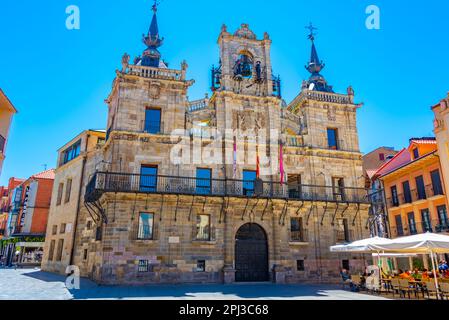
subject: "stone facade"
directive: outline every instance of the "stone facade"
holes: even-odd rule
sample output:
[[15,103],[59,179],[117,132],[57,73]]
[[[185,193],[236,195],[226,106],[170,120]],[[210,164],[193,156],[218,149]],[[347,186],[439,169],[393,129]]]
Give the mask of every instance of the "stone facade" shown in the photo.
[[[234,34],[229,33],[224,25],[218,41],[220,48],[220,66],[214,69],[214,89],[211,98],[189,102],[187,98],[188,89],[195,81],[186,79],[187,65],[184,61],[179,70],[143,66],[138,58],[135,64],[129,64],[129,56],[124,56],[122,70],[118,71],[108,102],[107,142],[95,155],[87,156],[86,161],[93,164],[85,168],[80,198],[84,202],[76,213],[73,207],[64,212],[77,220],[75,239],[72,262],[80,268],[81,274],[103,284],[184,283],[232,283],[245,276],[252,281],[251,272],[266,273],[266,280],[283,283],[340,281],[339,269],[347,263],[353,270],[361,270],[365,263],[361,255],[335,255],[328,248],[336,243],[368,237],[369,231],[366,226],[369,207],[364,181],[356,124],[356,112],[360,105],[353,104],[353,92],[346,95],[304,89],[288,106],[281,98],[279,78],[273,77],[270,56],[271,41],[267,33],[260,41],[245,23]],[[262,227],[264,240],[242,232],[249,225]],[[142,237],[142,214],[150,214],[151,220],[149,237]],[[266,265],[252,269],[250,258],[254,255],[263,260],[266,253]],[[198,168],[210,170],[210,178],[204,180],[198,178]],[[252,170],[260,173],[256,180],[248,181],[246,174]],[[148,110],[157,110],[161,119],[148,119]],[[208,219],[207,231],[201,231],[204,215]],[[329,130],[335,133],[335,143],[329,142]],[[152,168],[154,175],[143,174],[145,168]],[[156,39],[160,35],[150,34],[146,39]]]

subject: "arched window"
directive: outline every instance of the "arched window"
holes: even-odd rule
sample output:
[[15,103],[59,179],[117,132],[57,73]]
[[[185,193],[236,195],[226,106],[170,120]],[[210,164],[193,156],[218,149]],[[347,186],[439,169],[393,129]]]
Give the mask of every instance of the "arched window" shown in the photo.
[[240,76],[244,78],[252,78],[253,74],[253,60],[251,56],[247,53],[242,53],[237,61],[235,67],[235,74],[236,76]]

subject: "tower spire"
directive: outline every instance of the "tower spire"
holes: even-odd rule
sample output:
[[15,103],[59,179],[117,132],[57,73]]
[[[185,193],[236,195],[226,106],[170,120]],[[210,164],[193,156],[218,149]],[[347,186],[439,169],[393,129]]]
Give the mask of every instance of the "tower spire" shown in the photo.
[[315,38],[317,34],[314,30],[319,30],[310,23],[306,28],[310,31],[308,38],[311,42],[312,46],[311,51],[311,55],[310,60],[308,64],[305,68],[311,73],[310,79],[306,82],[309,89],[317,91],[333,92],[332,86],[328,85],[325,79],[320,73],[324,68],[325,66],[324,62],[319,59],[317,51],[315,44]]
[[157,12],[160,1],[154,0],[154,3],[152,7],[153,15],[149,30],[147,35],[143,35],[143,41],[147,48],[143,54],[142,61],[142,65],[145,66],[155,67],[159,67],[159,64],[161,56],[160,52],[157,50],[163,43],[164,39],[160,37],[159,32],[157,17]]

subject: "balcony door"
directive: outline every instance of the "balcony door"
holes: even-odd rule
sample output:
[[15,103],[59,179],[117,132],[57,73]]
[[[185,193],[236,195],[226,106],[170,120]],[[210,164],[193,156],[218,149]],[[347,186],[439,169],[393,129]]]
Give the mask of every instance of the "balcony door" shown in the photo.
[[426,195],[425,186],[423,176],[419,176],[415,178],[417,189],[418,196],[418,200],[423,200],[427,198]]
[[252,196],[254,195],[255,187],[255,181],[257,177],[257,175],[256,171],[244,170],[243,173],[243,195],[246,196]]
[[416,225],[415,216],[414,212],[411,212],[407,214],[408,218],[409,230],[411,235],[413,235],[417,234],[417,230]]
[[442,195],[444,194],[440,176],[440,174],[439,170],[436,170],[431,172],[431,177],[433,189],[433,196]]
[[408,204],[408,203],[412,203],[412,197],[411,192],[410,185],[409,181],[404,181],[402,185],[403,185],[404,201],[404,202]]
[[212,171],[211,169],[203,168],[198,168],[196,174],[196,193],[206,195],[211,194],[211,187]]
[[430,214],[428,209],[423,209],[425,210],[421,210],[423,232],[432,232],[432,226],[431,221]]
[[140,191],[143,192],[157,192],[158,167],[153,165],[145,165],[141,167],[140,178]]
[[402,220],[401,215],[396,215],[395,218],[396,226],[397,236],[402,236],[404,235],[403,228]]
[[439,220],[440,230],[441,231],[449,229],[449,224],[447,214],[447,209],[445,205],[443,205],[437,207],[438,216]]

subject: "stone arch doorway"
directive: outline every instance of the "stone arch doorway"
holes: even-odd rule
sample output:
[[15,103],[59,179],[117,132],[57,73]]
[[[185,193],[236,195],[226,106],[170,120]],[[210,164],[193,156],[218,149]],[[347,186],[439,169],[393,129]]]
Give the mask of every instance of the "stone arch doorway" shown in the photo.
[[269,281],[268,252],[268,245],[267,236],[262,227],[257,224],[249,223],[244,225],[237,231],[235,239],[235,282],[260,282]]

